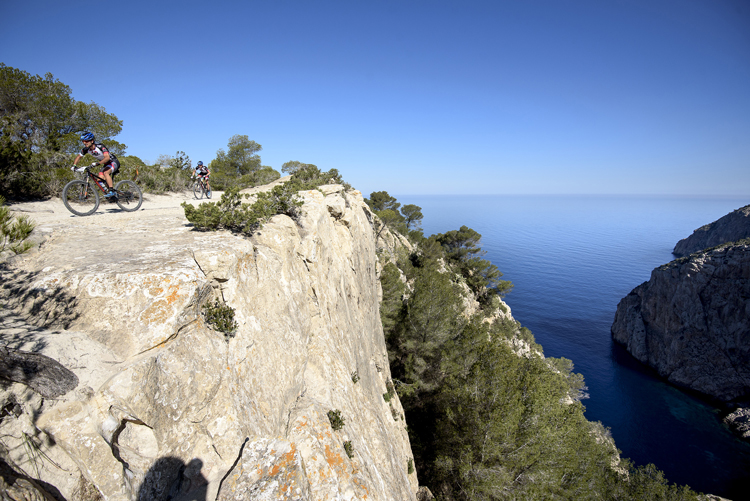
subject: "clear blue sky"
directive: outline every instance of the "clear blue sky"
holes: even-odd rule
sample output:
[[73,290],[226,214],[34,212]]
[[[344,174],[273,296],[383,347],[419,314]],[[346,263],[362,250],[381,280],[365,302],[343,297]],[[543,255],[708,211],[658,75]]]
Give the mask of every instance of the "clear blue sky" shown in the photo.
[[71,87],[75,99],[98,103],[125,122],[118,140],[147,162],[182,149],[195,161],[210,162],[233,134],[243,134],[262,145],[261,162],[278,170],[290,159],[338,169],[347,181],[366,194],[381,189],[393,194],[494,193],[708,194],[750,196],[750,0],[595,0],[441,1],[437,0],[363,1],[157,1],[100,2],[26,0],[0,2],[0,62],[36,74],[50,73]]

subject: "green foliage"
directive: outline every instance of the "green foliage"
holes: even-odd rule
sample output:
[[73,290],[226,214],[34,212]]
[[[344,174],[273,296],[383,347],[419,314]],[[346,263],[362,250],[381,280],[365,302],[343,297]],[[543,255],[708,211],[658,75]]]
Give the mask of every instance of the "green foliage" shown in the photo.
[[401,280],[401,276],[399,271],[395,264],[388,262],[383,268],[380,279],[383,292],[383,299],[380,305],[380,313],[384,331],[387,339],[393,333],[395,328],[404,312],[403,295],[406,288],[405,284]]
[[344,449],[347,455],[350,459],[353,458],[354,453],[353,451],[353,447],[351,441],[345,441],[343,444]]
[[5,199],[0,195],[0,252],[7,250],[12,251],[16,255],[24,253],[31,249],[34,245],[30,242],[26,241],[36,226],[26,215],[16,217],[5,204]]
[[395,197],[390,196],[386,191],[372,192],[370,198],[365,200],[368,206],[375,212],[386,210],[391,210],[397,213],[400,205]]
[[332,428],[335,431],[337,431],[344,427],[345,422],[340,410],[330,410],[327,414]]
[[187,219],[199,230],[210,230],[227,229],[234,232],[250,235],[261,228],[262,224],[277,214],[285,214],[296,219],[299,215],[298,209],[303,203],[297,199],[294,183],[286,183],[276,186],[268,192],[257,193],[254,203],[242,203],[242,197],[249,198],[248,194],[240,195],[235,187],[225,192],[218,203],[209,202],[201,204],[197,207],[187,203],[182,204]]
[[234,135],[229,139],[227,152],[223,149],[218,150],[216,158],[209,164],[211,175],[212,188],[216,190],[242,189],[269,183],[279,178],[280,174],[270,166],[262,166],[259,153],[262,149],[261,145],[251,140],[245,135]]
[[235,309],[223,302],[216,299],[213,304],[207,303],[203,305],[204,313],[207,323],[215,330],[224,334],[227,339],[235,336],[238,325],[234,319]]
[[463,226],[458,230],[453,230],[443,234],[438,234],[432,237],[445,249],[447,259],[457,265],[466,282],[483,305],[491,301],[493,295],[504,295],[512,289],[512,282],[500,280],[502,274],[495,265],[486,260],[478,257],[486,253],[479,245],[482,236],[473,229]]
[[327,171],[322,171],[314,165],[310,164],[306,164],[299,168],[292,176],[290,181],[298,185],[298,191],[315,189],[321,185],[334,184],[342,185],[346,190],[351,189],[351,185],[345,182],[337,169],[331,169]]
[[[480,235],[466,226],[457,231],[426,238],[411,255],[397,255],[398,267],[386,262],[380,275],[383,294],[381,313],[392,372],[409,424],[409,435],[421,483],[429,487],[439,500],[557,499],[697,499],[689,488],[669,485],[654,465],[636,468],[625,459],[614,469],[618,453],[608,431],[600,424],[587,421],[580,400],[586,396],[583,376],[574,373],[571,360],[544,358],[530,331],[508,317],[487,321],[502,304],[497,294],[486,293],[498,276],[481,258]],[[476,297],[483,301],[483,309],[467,319],[461,289],[451,279],[459,276],[469,284]],[[401,280],[402,272],[410,283],[409,290]],[[501,292],[503,286],[495,284],[495,292]]]
[[395,390],[392,380],[391,382],[390,380],[386,382],[386,386],[387,392],[383,394],[383,397],[386,402],[390,402],[390,401],[395,395]]
[[419,229],[421,225],[421,220],[423,219],[423,215],[421,211],[421,207],[412,204],[408,204],[401,207],[401,213],[405,219],[406,227],[410,230]]
[[[142,190],[149,193],[158,194],[169,192],[181,192],[189,188],[191,184],[191,171],[189,170],[176,167],[171,167],[163,168],[157,165],[153,166],[148,166],[141,164],[137,164],[135,160],[129,160],[127,166],[121,169],[121,176],[135,180],[140,186]],[[125,157],[129,159],[132,157]]]
[[351,378],[353,383],[356,384],[360,379],[360,375],[359,377],[358,371],[355,370],[355,371],[351,373]]
[[410,474],[414,473],[415,469],[414,468],[414,463],[413,458],[409,458],[407,461],[407,473]]
[[80,150],[79,134],[83,131],[90,131],[116,155],[123,153],[126,146],[111,139],[122,130],[122,121],[95,103],[78,102],[71,97],[71,89],[48,73],[43,77],[0,64],[0,192],[15,198],[51,196],[61,189],[57,170],[70,164],[75,154]]
[[306,164],[302,162],[298,161],[288,161],[282,165],[282,170],[281,168],[282,173],[292,174],[296,173],[299,169],[306,169],[312,167],[317,169],[316,165],[310,164]]
[[256,200],[252,203],[242,202],[242,198],[251,198],[248,194],[240,195],[237,188],[231,188],[226,191],[218,203],[204,203],[196,207],[186,203],[182,204],[187,219],[199,230],[211,230],[226,229],[239,233],[249,235],[261,228],[263,223],[275,215],[284,214],[296,220],[300,215],[299,209],[303,203],[297,196],[298,191],[314,189],[323,184],[334,183],[345,184],[337,170],[333,169],[327,172],[321,172],[316,166],[308,166],[295,172],[289,181],[274,186],[271,190],[252,195]]
[[174,157],[172,157],[169,163],[170,167],[180,170],[184,169],[187,170],[191,169],[192,165],[192,162],[189,157],[185,152],[181,151],[177,151]]

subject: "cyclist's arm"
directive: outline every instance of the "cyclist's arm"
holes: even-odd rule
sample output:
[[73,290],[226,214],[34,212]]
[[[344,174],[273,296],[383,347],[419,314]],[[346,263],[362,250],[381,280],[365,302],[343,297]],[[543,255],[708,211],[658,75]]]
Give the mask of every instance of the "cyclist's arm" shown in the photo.
[[100,166],[103,166],[108,164],[111,160],[110,155],[108,151],[103,151],[103,159],[99,162],[98,162]]
[[82,157],[83,156],[79,153],[75,159],[73,163],[73,164],[77,166],[78,163]]

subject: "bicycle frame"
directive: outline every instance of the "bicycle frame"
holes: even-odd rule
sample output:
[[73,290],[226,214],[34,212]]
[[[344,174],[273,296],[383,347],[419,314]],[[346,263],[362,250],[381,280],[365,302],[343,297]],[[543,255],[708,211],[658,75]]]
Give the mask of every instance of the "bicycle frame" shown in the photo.
[[[95,185],[104,193],[106,194],[109,188],[106,182],[106,179],[95,174],[90,170],[90,167],[86,167],[84,171],[85,179],[88,187],[90,184],[89,180],[92,180]],[[114,176],[112,179],[114,187]]]

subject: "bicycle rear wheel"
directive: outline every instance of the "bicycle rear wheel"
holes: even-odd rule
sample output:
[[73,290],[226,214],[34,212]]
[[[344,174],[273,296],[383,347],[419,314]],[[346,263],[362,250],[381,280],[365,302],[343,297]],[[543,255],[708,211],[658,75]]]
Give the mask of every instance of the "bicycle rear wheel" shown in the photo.
[[74,214],[80,216],[85,216],[93,214],[98,208],[100,201],[98,192],[95,186],[92,186],[85,182],[80,180],[75,180],[70,182],[63,188],[62,197],[63,202],[66,208]]
[[116,204],[123,210],[128,211],[137,211],[141,206],[143,197],[140,189],[135,182],[128,180],[124,180],[117,183],[115,187],[117,194]]
[[194,183],[193,188],[193,192],[196,199],[201,199],[203,195],[204,191],[202,182],[198,180]]

